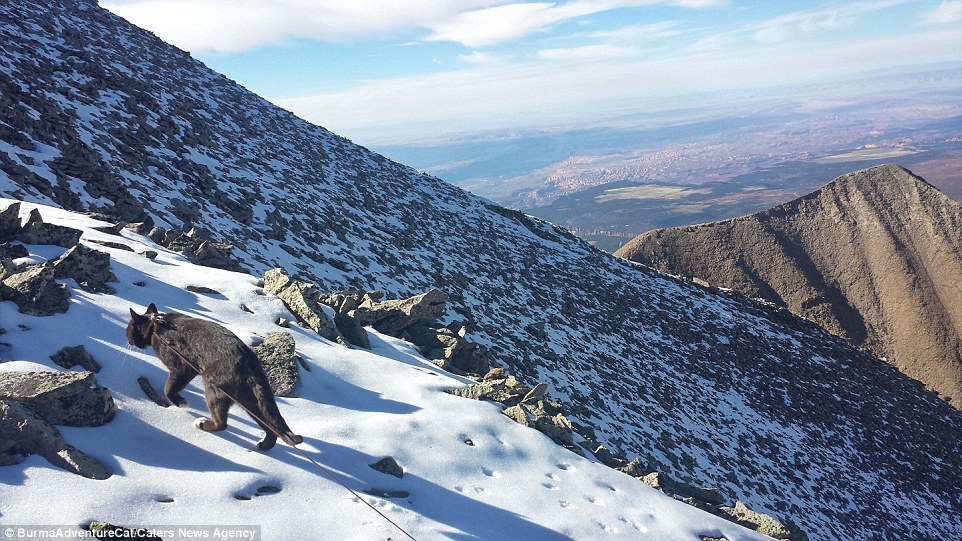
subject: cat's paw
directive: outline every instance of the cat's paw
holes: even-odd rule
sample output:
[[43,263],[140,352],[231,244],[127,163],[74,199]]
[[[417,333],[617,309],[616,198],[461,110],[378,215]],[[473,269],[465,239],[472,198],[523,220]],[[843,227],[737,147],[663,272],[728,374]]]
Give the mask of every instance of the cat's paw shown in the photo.
[[172,397],[168,397],[172,404],[178,407],[183,408],[188,408],[189,406],[188,402],[179,394]]
[[209,419],[202,417],[195,419],[193,424],[195,428],[207,431],[208,429],[205,423],[213,423]]

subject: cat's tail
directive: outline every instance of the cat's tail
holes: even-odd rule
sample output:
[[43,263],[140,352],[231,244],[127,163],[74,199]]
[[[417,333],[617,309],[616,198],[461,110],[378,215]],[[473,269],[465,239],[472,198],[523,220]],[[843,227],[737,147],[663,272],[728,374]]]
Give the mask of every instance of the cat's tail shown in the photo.
[[[261,415],[265,423],[269,425],[266,428],[271,436],[279,435],[285,442],[291,445],[296,445],[303,442],[303,437],[293,433],[282,416],[277,406],[275,397],[267,381],[252,382],[251,387]],[[276,430],[277,434],[270,434]]]

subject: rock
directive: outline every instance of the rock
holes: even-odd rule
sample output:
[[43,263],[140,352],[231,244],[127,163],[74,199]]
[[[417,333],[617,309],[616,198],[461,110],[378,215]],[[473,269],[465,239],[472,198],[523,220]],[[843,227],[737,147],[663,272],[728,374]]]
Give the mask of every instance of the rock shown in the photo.
[[363,326],[371,326],[380,332],[397,337],[405,329],[417,323],[425,321],[434,321],[445,313],[445,304],[448,298],[446,294],[436,289],[432,289],[426,293],[406,299],[377,302],[363,302],[356,312],[355,316]]
[[296,361],[295,342],[291,332],[277,332],[270,334],[263,342],[251,348],[260,360],[275,396],[287,396],[293,391],[299,380],[299,374]]
[[487,372],[483,377],[483,381],[489,381],[497,379],[504,379],[505,372],[503,367],[496,367]]
[[100,426],[110,421],[116,413],[116,406],[109,391],[98,384],[93,372],[0,372],[0,399],[16,401],[29,406],[50,423],[69,426]]
[[707,504],[713,506],[717,506],[721,505],[725,502],[725,498],[718,489],[697,487],[670,478],[665,474],[658,472],[650,472],[640,479],[650,486],[679,499],[691,498],[702,504]]
[[732,521],[747,527],[767,536],[777,539],[797,541],[802,538],[797,535],[793,536],[793,532],[780,522],[769,516],[751,510],[742,501],[737,501],[733,507],[721,507],[720,511],[730,516]]
[[111,473],[94,459],[66,443],[57,429],[41,416],[36,410],[25,404],[10,400],[0,399],[0,433],[13,435],[13,446],[9,451],[24,455],[37,454],[47,459],[51,464],[90,479],[102,480],[110,477]]
[[639,458],[635,458],[625,466],[617,469],[622,472],[632,477],[641,478],[651,472],[650,468],[643,464]]
[[515,405],[505,409],[502,413],[521,425],[530,427],[534,424],[523,407],[519,405]]
[[394,476],[398,478],[403,478],[403,469],[393,457],[385,457],[375,463],[368,465],[373,469],[382,473]]
[[15,259],[29,256],[29,251],[22,245],[8,242],[0,243],[0,259]]
[[184,288],[188,291],[196,293],[212,295],[222,295],[220,292],[211,288],[204,286],[189,285]]
[[282,317],[278,317],[275,321],[275,324],[280,327],[284,328],[288,328],[290,323],[287,319]]
[[98,293],[114,294],[115,290],[105,282],[117,282],[117,277],[110,271],[110,258],[109,254],[79,244],[71,248],[52,263],[56,279],[73,278],[81,288],[87,291]]
[[566,417],[560,413],[553,416],[547,415],[536,417],[534,427],[535,428],[549,437],[556,443],[565,447],[571,448],[574,444],[573,439],[573,427]]
[[83,345],[71,347],[66,347],[50,357],[53,362],[66,369],[70,369],[75,366],[79,366],[85,370],[96,373],[100,371],[101,367],[87,351]]
[[371,349],[370,339],[367,332],[354,316],[354,311],[346,313],[336,312],[334,316],[334,322],[336,327],[348,342],[353,345],[367,349]]
[[282,300],[291,312],[295,314],[307,327],[313,330],[326,339],[348,346],[348,342],[338,330],[332,319],[325,310],[325,306],[320,301],[320,295],[315,285],[294,280],[282,268],[275,268],[267,272],[264,277],[264,288]]
[[18,236],[21,230],[21,221],[19,216],[20,208],[20,203],[16,202],[6,207],[3,211],[0,211],[0,241],[6,241],[14,238]]
[[130,252],[134,252],[134,249],[130,246],[126,244],[117,242],[110,241],[92,240],[87,241],[91,242],[110,248],[117,249]]
[[37,316],[46,316],[65,312],[68,307],[69,292],[66,286],[56,283],[54,269],[45,265],[33,265],[24,270],[7,276],[0,283],[0,300],[11,300],[17,304],[20,312]]
[[505,380],[496,380],[475,383],[464,387],[454,388],[447,391],[447,392],[456,396],[478,400],[488,400],[503,403],[509,403],[514,399],[519,398],[517,394],[512,394],[506,385]]
[[53,245],[69,248],[77,245],[82,235],[82,231],[77,229],[43,222],[38,209],[34,209],[30,213],[28,220],[17,235],[17,239],[26,244]]
[[390,490],[374,488],[363,489],[363,492],[369,495],[387,499],[402,498],[406,498],[410,496],[409,491],[397,490]]
[[138,253],[140,255],[150,260],[155,260],[158,255],[157,251],[151,250],[146,250]]
[[522,402],[536,402],[545,399],[545,396],[548,385],[545,383],[539,383],[526,394],[522,400]]

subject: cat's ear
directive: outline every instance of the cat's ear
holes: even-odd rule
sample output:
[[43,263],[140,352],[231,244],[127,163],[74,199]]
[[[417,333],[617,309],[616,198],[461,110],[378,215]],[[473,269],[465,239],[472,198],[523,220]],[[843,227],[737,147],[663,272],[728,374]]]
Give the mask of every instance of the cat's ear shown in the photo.
[[146,312],[145,315],[149,315],[156,314],[158,311],[156,305],[152,302],[148,307]]
[[129,308],[130,312],[131,318],[135,320],[140,317],[139,314],[136,313],[133,308]]

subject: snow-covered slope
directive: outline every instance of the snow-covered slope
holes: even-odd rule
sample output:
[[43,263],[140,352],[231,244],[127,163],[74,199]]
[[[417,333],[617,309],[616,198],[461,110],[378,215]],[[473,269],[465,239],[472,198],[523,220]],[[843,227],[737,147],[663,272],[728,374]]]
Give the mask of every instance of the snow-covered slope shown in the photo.
[[[227,432],[214,434],[195,429],[191,422],[207,414],[199,379],[186,390],[190,409],[160,407],[146,398],[136,379],[143,375],[161,389],[167,372],[153,354],[128,347],[124,331],[131,306],[141,313],[148,303],[222,323],[248,342],[280,329],[273,322],[278,315],[293,318],[278,298],[265,294],[252,276],[199,267],[127,230],[122,238],[90,229],[104,223],[46,206],[40,212],[46,221],[84,229],[83,243],[111,255],[117,295],[87,293],[70,280],[71,300],[66,314],[44,317],[22,315],[13,302],[0,302],[0,316],[15,358],[31,362],[2,362],[0,370],[63,370],[48,359],[62,347],[82,344],[103,367],[96,379],[111,390],[119,411],[113,421],[99,428],[60,428],[68,442],[91,455],[115,473],[109,480],[89,480],[52,466],[36,454],[20,465],[0,468],[0,522],[5,525],[82,525],[94,520],[155,528],[172,525],[261,525],[262,539],[401,539],[405,536],[283,443],[264,454],[252,448],[263,432],[236,407]],[[405,342],[372,333],[372,351],[347,349],[302,328],[291,327],[299,353],[310,371],[302,370],[295,396],[279,399],[283,415],[306,442],[299,447],[417,539],[613,539],[692,540],[707,535],[748,540],[764,537],[665,496],[641,482],[561,448],[540,433],[513,423],[492,404],[455,397],[443,391],[464,384],[464,380],[438,370]],[[400,480],[367,467],[385,456],[393,456],[405,470]],[[66,250],[52,246],[29,246],[32,261],[43,263]],[[132,252],[88,242],[95,240],[121,242],[140,252],[150,249],[160,253],[154,261]],[[368,490],[409,492],[406,498],[380,498],[362,494]],[[218,290],[222,295],[192,293],[183,289],[190,284]],[[280,492],[254,496],[264,486],[280,488]],[[24,218],[33,205],[22,206]],[[12,201],[0,199],[0,210]]]
[[532,383],[550,383],[549,395],[569,404],[579,425],[590,426],[607,446],[680,480],[720,488],[731,501],[738,497],[759,511],[796,520],[813,538],[962,537],[962,415],[893,369],[787,314],[737,297],[718,294],[603,254],[551,225],[502,208],[370,152],[268,103],[156,38],[83,0],[9,1],[0,5],[0,195],[74,208],[97,208],[122,217],[137,217],[143,209],[163,226],[198,225],[238,247],[236,252],[255,273],[277,264],[324,289],[380,289],[404,297],[436,286],[450,295],[450,318],[469,322],[471,337],[490,347],[497,362]]

